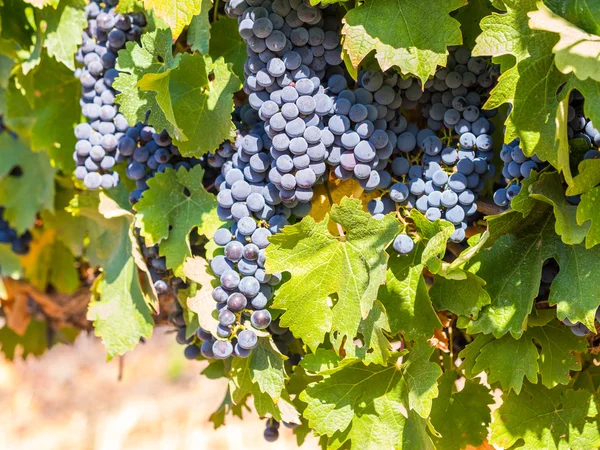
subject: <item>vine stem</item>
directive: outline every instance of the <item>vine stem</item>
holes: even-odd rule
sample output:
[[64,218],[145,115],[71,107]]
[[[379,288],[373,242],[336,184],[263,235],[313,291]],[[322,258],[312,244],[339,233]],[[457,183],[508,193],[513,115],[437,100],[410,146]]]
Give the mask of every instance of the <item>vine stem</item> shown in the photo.
[[214,3],[213,18],[213,22],[216,22],[218,18],[218,12],[219,0],[215,0]]

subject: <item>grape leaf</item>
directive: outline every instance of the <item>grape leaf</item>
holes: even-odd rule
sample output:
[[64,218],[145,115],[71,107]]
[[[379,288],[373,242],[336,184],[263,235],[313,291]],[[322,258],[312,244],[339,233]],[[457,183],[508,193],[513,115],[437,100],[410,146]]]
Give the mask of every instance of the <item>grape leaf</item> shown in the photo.
[[[0,51],[7,52],[16,44],[23,49],[29,49],[33,42],[33,27],[28,17],[27,10],[28,6],[25,2],[17,0],[3,0],[0,4],[0,37],[10,42],[2,42],[3,45],[0,45]],[[12,56],[9,52],[7,56]]]
[[248,358],[234,358],[232,364],[232,371],[235,375],[232,379],[232,398],[236,403],[251,391],[246,388],[251,384],[255,384],[259,387],[260,391],[266,394],[275,402],[280,398],[283,390],[286,376],[283,363],[286,358],[279,352],[270,338],[265,338],[261,337],[257,346]]
[[492,10],[488,1],[484,0],[470,0],[468,4],[459,8],[453,17],[460,22],[460,28],[463,40],[462,45],[470,49],[474,47],[476,38],[481,34],[480,22],[485,17],[491,14]]
[[209,419],[213,424],[215,429],[225,425],[225,417],[230,413],[235,416],[241,419],[243,418],[243,414],[244,408],[249,411],[251,410],[243,401],[238,404],[233,403],[229,387],[221,404],[217,410],[211,415]]
[[22,263],[27,281],[33,286],[42,292],[45,292],[48,285],[52,285],[57,291],[71,294],[77,290],[80,284],[79,274],[75,266],[75,258],[69,249],[58,237],[56,230],[46,229],[41,236],[37,236],[31,243],[29,253],[22,257]]
[[166,22],[170,28],[173,35],[173,40],[177,39],[183,30],[192,20],[192,17],[200,13],[202,0],[144,0],[144,6],[146,10],[153,10],[156,17]]
[[335,352],[322,348],[317,348],[314,354],[306,354],[299,364],[307,371],[317,373],[336,368],[342,359]]
[[376,363],[374,364],[386,365],[390,352],[390,344],[384,332],[390,330],[388,319],[385,310],[379,301],[375,301],[371,310],[368,315],[360,324],[357,333],[357,338],[352,342],[345,342],[345,337],[339,334],[334,333],[330,338],[332,345],[338,349],[344,348],[346,358],[361,358],[365,364]]
[[[12,138],[9,133],[1,133],[0,138],[0,205],[5,206],[4,218],[20,235],[32,227],[39,212],[47,209],[52,211],[54,207],[54,198],[55,192],[54,179],[55,169],[51,166],[50,161],[45,153],[35,153],[28,148],[22,140]],[[19,173],[13,172],[20,168]]]
[[18,334],[6,325],[0,328],[0,350],[9,361],[12,361],[17,354],[17,348],[20,352],[19,354],[24,360],[28,355],[41,356],[48,348],[48,323],[45,321],[31,320],[25,332],[22,336]]
[[[334,236],[327,229],[328,217],[317,224],[311,217],[305,217],[300,223],[285,227],[282,233],[272,236],[267,251],[266,269],[269,273],[289,271],[292,278],[280,286],[276,294],[273,307],[285,311],[281,317],[281,325],[288,328],[314,351],[324,340],[327,332],[337,332],[340,337],[347,336],[351,339],[355,337],[362,319],[367,317],[375,299],[379,285],[383,284],[388,256],[384,250],[398,232],[398,223],[391,214],[380,220],[374,219],[362,211],[360,200],[345,198],[340,205],[332,206],[330,218],[346,231],[345,236]],[[337,301],[333,305],[328,296],[338,295]]]
[[431,271],[436,272],[439,267],[446,248],[446,243],[454,228],[449,222],[441,221],[431,222],[415,209],[410,212],[419,238],[414,249],[409,255],[401,255],[393,251],[389,259],[385,285],[380,287],[378,297],[385,307],[390,323],[392,335],[402,331],[406,340],[413,340],[419,337],[431,337],[435,328],[441,328],[441,324],[432,306],[423,274],[424,267],[428,267]]
[[102,274],[96,279],[92,287],[92,298],[88,307],[88,319],[94,321],[95,334],[103,340],[109,359],[133,349],[143,337],[147,338],[151,336],[154,324],[152,316],[157,307],[152,307],[151,298],[145,295],[141,288],[138,267],[147,272],[142,259],[133,227],[133,216],[128,211],[121,209],[116,202],[102,192],[98,194],[92,193],[81,194],[72,200],[69,210],[74,214],[81,215],[90,219],[88,232],[90,243],[86,254],[92,266],[100,266],[103,270]]
[[556,220],[555,225],[555,231],[562,239],[565,244],[579,244],[585,239],[589,228],[589,224],[578,225],[576,217],[578,207],[567,202],[561,178],[557,172],[541,174],[535,183],[530,186],[528,190],[531,197],[549,204],[553,207],[554,216]]
[[[215,304],[212,295],[213,288],[212,283],[216,283],[216,279],[209,271],[208,263],[203,259],[199,257],[187,258],[183,267],[183,274],[191,280],[202,286],[190,295],[184,297],[184,303],[192,312],[196,314],[198,326],[209,332],[215,337],[217,334],[217,329],[219,322],[215,315]],[[189,321],[185,323],[189,325]]]
[[469,446],[478,447],[486,440],[488,432],[487,427],[491,420],[491,412],[488,406],[494,403],[494,399],[487,388],[476,381],[466,379],[463,389],[458,391],[456,385],[457,374],[453,371],[448,371],[442,375],[439,381],[439,395],[433,402],[431,413],[431,423],[441,437],[434,436],[433,439],[436,449],[443,450],[459,450]]
[[[583,245],[565,245],[554,231],[555,225],[551,207],[528,197],[533,206],[525,218],[521,212],[513,210],[497,216],[488,216],[489,237],[483,244],[484,251],[477,252],[464,266],[486,282],[486,290],[491,298],[491,304],[484,307],[477,319],[471,321],[468,327],[469,333],[493,333],[497,338],[509,332],[516,338],[521,336],[526,326],[528,315],[532,308],[534,299],[538,294],[543,262],[550,258],[555,258],[560,267],[560,272],[551,285],[549,305],[558,305],[557,316],[561,320],[567,317],[574,322],[580,321],[593,329],[595,312],[600,302],[600,297],[595,281],[600,274],[598,246],[587,251]],[[498,276],[498,267],[506,268],[504,276]]]
[[5,276],[15,278],[20,278],[23,271],[19,257],[13,252],[10,244],[6,244],[2,243],[0,246],[0,297],[2,297],[1,293],[2,289],[2,283],[1,279]]
[[182,132],[171,124],[159,106],[156,99],[156,93],[149,91],[143,91],[138,88],[137,83],[145,74],[160,74],[165,73],[179,64],[180,55],[173,56],[172,49],[172,37],[169,29],[158,29],[152,32],[141,35],[140,44],[128,42],[125,49],[120,51],[116,65],[119,75],[115,80],[113,86],[119,93],[116,97],[116,101],[120,106],[119,110],[126,118],[131,126],[139,122],[145,122],[149,110],[150,112],[148,120],[158,130],[166,129],[172,138],[183,138]]
[[591,78],[596,81],[600,81],[600,68],[597,61],[600,56],[600,37],[586,32],[554,13],[541,2],[536,3],[539,10],[527,13],[530,18],[529,25],[532,29],[545,31],[559,35],[559,40],[552,50],[555,55],[555,64],[560,71],[565,74],[574,73],[579,79],[584,80]]
[[532,449],[536,448],[551,449],[567,448],[578,449],[586,449],[597,448],[600,444],[600,436],[597,423],[593,418],[597,416],[597,408],[592,393],[584,390],[573,391],[561,386],[549,389],[542,386],[525,383],[522,392],[518,395],[513,392],[504,395],[504,403],[493,414],[494,419],[491,428],[492,433],[490,442],[502,448],[509,448],[521,439],[524,444],[521,449]]
[[587,341],[574,335],[567,327],[554,321],[542,326],[529,328],[520,339],[516,340],[507,334],[499,339],[492,339],[481,334],[459,354],[468,370],[470,377],[485,370],[488,374],[489,383],[499,381],[505,391],[515,390],[519,394],[526,376],[531,383],[537,383],[539,372],[543,383],[546,387],[551,388],[559,384],[567,384],[570,380],[569,371],[581,371],[581,364],[574,352],[585,352],[587,345]]
[[85,10],[85,2],[81,0],[61,0],[58,4],[56,9],[52,7],[47,7],[42,10],[41,17],[47,24],[44,46],[47,50],[49,56],[53,57],[57,60],[73,71],[75,67],[74,57],[76,52],[82,41],[82,32],[87,26],[87,20]]
[[343,47],[347,53],[353,66],[357,67],[368,54],[375,50],[375,56],[382,70],[386,70],[393,66],[398,66],[403,74],[416,76],[424,83],[435,74],[437,65],[445,67],[448,53],[447,46],[460,45],[462,41],[459,22],[448,14],[466,4],[466,0],[448,0],[442,3],[429,0],[405,0],[401,2],[390,0],[372,0],[349,10],[343,20],[342,36],[344,36]]
[[331,436],[340,443],[350,438],[356,448],[392,448],[399,446],[409,432],[406,417],[399,412],[403,410],[409,410],[409,421],[413,412],[415,420],[429,416],[432,399],[438,395],[437,380],[441,374],[441,368],[428,360],[434,350],[424,341],[418,341],[415,345],[404,363],[397,362],[390,366],[369,365],[365,366],[362,362],[347,360],[330,374],[326,374],[322,380],[312,383],[300,394],[300,399],[308,405],[303,414],[316,434]]
[[186,259],[192,256],[189,241],[189,234],[194,228],[198,227],[198,233],[210,237],[222,224],[216,213],[217,204],[215,196],[207,192],[202,185],[204,170],[198,165],[188,171],[182,167],[177,171],[170,169],[158,174],[148,181],[149,188],[141,199],[134,207],[136,211],[136,225],[145,239],[148,246],[160,243],[160,254],[166,257],[167,268],[174,270],[176,276],[183,276],[183,265]]
[[[78,123],[81,115],[79,101],[81,94],[81,84],[70,69],[44,53],[38,66],[24,75],[19,75],[16,79],[12,79],[7,93],[7,115],[4,119],[7,125],[19,134],[20,138],[28,140],[33,151],[48,150],[50,157],[66,172],[74,171],[75,165],[72,155],[76,141],[73,131],[74,126]],[[20,87],[16,86],[17,81]]]
[[582,225],[586,224],[589,220],[589,229],[585,241],[586,248],[590,248],[600,243],[600,217],[598,217],[598,213],[600,210],[600,187],[596,187],[581,195],[581,202],[577,207],[576,216],[577,222]]
[[155,92],[157,102],[166,117],[174,128],[181,130],[183,136],[175,136],[174,142],[183,156],[200,156],[210,151],[214,151],[225,140],[233,137],[233,125],[231,121],[231,113],[233,109],[233,95],[240,87],[239,79],[231,73],[223,58],[212,61],[209,56],[196,54],[182,54],[178,67],[157,75],[153,74],[145,74],[137,84],[141,90]]
[[210,34],[211,26],[209,20],[209,13],[212,6],[212,0],[202,0],[200,13],[192,18],[187,33],[187,42],[190,46],[192,51],[197,51],[203,54],[208,54],[209,50]]
[[236,19],[225,17],[220,17],[218,21],[212,23],[211,28],[211,36],[209,54],[214,61],[222,57],[227,64],[231,64],[233,72],[241,81],[245,78],[244,67],[247,57],[246,45],[239,34],[238,29],[238,23]]
[[544,4],[552,10],[556,14],[570,22],[576,24],[582,29],[592,34],[600,35],[600,22],[597,17],[600,17],[600,4],[594,0],[580,0],[576,1],[554,0],[544,0]]
[[491,300],[489,295],[484,287],[485,283],[482,279],[469,272],[465,272],[466,279],[462,280],[455,280],[449,279],[436,275],[434,284],[429,291],[433,304],[437,310],[447,310],[457,315],[471,317],[475,320],[483,306],[490,304]]

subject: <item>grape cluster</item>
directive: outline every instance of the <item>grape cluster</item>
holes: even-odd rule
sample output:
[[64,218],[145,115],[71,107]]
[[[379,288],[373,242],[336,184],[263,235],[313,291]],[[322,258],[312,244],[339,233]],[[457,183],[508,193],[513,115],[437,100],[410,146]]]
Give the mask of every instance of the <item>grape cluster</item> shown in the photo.
[[131,192],[129,199],[132,205],[138,202],[148,187],[147,181],[157,173],[161,173],[170,168],[177,170],[182,166],[188,170],[201,162],[198,158],[182,158],[177,146],[173,145],[167,130],[157,133],[154,128],[145,124],[139,123],[128,129],[118,142],[117,162],[127,161],[126,176],[136,182],[136,189]]
[[334,138],[328,150],[327,163],[333,167],[334,175],[341,180],[352,178],[356,179],[365,191],[371,191],[377,188],[386,189],[391,183],[390,174],[385,170],[398,142],[398,134],[406,130],[408,122],[399,109],[402,103],[402,92],[398,86],[398,74],[393,72],[364,71],[359,74],[356,90],[349,89],[345,78],[337,74],[328,79],[328,91],[336,94],[334,98],[330,114],[327,118],[327,129]]
[[312,198],[314,185],[320,181],[326,172],[327,142],[334,138],[323,126],[324,115],[330,112],[332,101],[322,81],[332,74],[344,72],[339,66],[342,62],[340,40],[338,32],[340,22],[335,18],[336,7],[317,8],[300,1],[277,0],[273,2],[258,0],[248,2],[235,0],[227,4],[226,11],[233,17],[238,17],[240,34],[247,44],[248,59],[245,65],[244,91],[248,94],[250,106],[257,111],[264,131],[262,140],[255,131],[246,135],[242,144],[245,152],[250,155],[258,154],[264,147],[269,153],[260,157],[263,162],[259,170],[267,163],[271,168],[264,172],[269,182],[279,190],[279,197],[283,203],[308,203]]
[[591,121],[584,115],[584,98],[579,91],[573,91],[570,96],[568,111],[568,139],[584,139],[590,149],[583,159],[597,158],[600,156],[598,153],[598,147],[600,147],[600,132],[596,129]]
[[0,243],[10,244],[13,252],[18,255],[24,255],[29,252],[30,244],[32,237],[30,231],[26,231],[24,234],[20,235],[11,227],[7,221],[3,219],[4,208],[0,206]]
[[521,183],[523,179],[528,179],[531,175],[531,171],[538,171],[545,166],[544,162],[539,159],[535,154],[530,158],[526,156],[520,147],[518,138],[508,144],[504,144],[500,153],[500,158],[504,163],[502,174],[508,186],[495,190],[493,198],[495,203],[499,206],[507,206],[512,200],[521,191]]
[[119,2],[112,0],[106,3],[95,0],[85,6],[89,25],[82,35],[82,43],[76,55],[76,60],[84,65],[84,69],[78,69],[76,73],[82,84],[82,97],[80,101],[83,116],[89,121],[76,125],[75,135],[78,140],[73,157],[77,165],[75,176],[82,181],[88,189],[109,188],[116,186],[119,181],[118,174],[112,170],[119,159],[118,142],[130,128],[124,116],[118,112],[118,107],[115,103],[116,92],[113,87],[114,80],[118,75],[115,65],[118,51],[125,47],[126,41],[136,41],[140,38],[141,30],[146,24],[145,16],[141,13],[119,14],[115,13],[115,5]]

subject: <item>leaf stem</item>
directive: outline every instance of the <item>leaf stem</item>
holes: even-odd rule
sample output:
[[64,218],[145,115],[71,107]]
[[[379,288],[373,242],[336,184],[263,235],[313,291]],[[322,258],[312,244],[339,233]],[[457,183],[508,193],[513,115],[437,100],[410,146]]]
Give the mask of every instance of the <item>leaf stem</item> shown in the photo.
[[214,0],[213,20],[213,22],[216,22],[218,19],[218,12],[219,0]]
[[335,205],[329,188],[329,182],[327,179],[324,184],[325,189],[328,200],[329,201],[331,206]]

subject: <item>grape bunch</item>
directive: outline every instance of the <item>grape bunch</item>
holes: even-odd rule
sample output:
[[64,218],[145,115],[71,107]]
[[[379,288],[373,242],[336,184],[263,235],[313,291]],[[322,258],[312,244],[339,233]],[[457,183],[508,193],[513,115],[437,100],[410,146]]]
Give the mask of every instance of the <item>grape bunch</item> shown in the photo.
[[596,129],[591,121],[584,115],[584,98],[579,91],[574,90],[570,95],[568,111],[568,136],[569,140],[574,139],[583,139],[587,144],[590,149],[583,159],[597,158],[600,156],[598,152],[598,147],[600,147],[600,132]]
[[500,153],[500,158],[504,163],[502,174],[508,186],[499,189],[494,192],[493,199],[498,206],[507,206],[512,200],[521,191],[521,183],[523,179],[528,179],[531,175],[531,171],[539,171],[546,165],[534,153],[530,158],[526,156],[520,147],[518,138],[508,144],[504,144]]
[[6,244],[10,244],[12,251],[18,255],[26,255],[29,251],[32,236],[29,230],[20,235],[12,228],[7,221],[3,219],[4,212],[4,208],[0,206],[0,243]]
[[249,95],[249,105],[257,111],[267,137],[261,141],[254,132],[245,136],[243,144],[245,152],[252,155],[266,147],[274,163],[266,175],[270,183],[280,190],[279,196],[283,203],[308,203],[312,198],[314,185],[320,181],[326,172],[327,142],[334,138],[323,126],[323,116],[329,113],[332,102],[322,81],[332,74],[341,73],[341,50],[339,34],[339,21],[335,18],[336,7],[316,8],[299,1],[280,0],[272,2],[255,1],[249,3],[236,1],[229,2],[226,9],[229,15],[238,18],[240,34],[247,44],[248,59],[245,65],[244,91]]
[[167,130],[157,133],[154,128],[145,124],[139,123],[125,131],[124,135],[119,138],[117,156],[117,162],[127,161],[126,176],[136,182],[136,189],[131,192],[129,199],[132,205],[138,202],[148,187],[147,181],[157,173],[161,173],[170,168],[178,171],[181,166],[188,170],[201,162],[198,158],[182,158],[177,146],[173,145]]
[[142,28],[147,24],[143,13],[119,14],[115,13],[116,0],[108,1],[106,5],[102,2],[95,0],[86,5],[88,26],[82,35],[82,42],[75,59],[85,67],[76,71],[82,85],[82,97],[80,101],[83,116],[88,120],[76,126],[75,135],[78,140],[73,157],[77,165],[75,175],[88,189],[109,188],[116,186],[119,181],[118,175],[113,169],[119,158],[118,146],[120,140],[129,129],[129,124],[123,115],[118,112],[119,107],[115,103],[116,92],[113,87],[114,80],[118,75],[115,65],[118,51],[125,47],[126,42],[139,40]]

